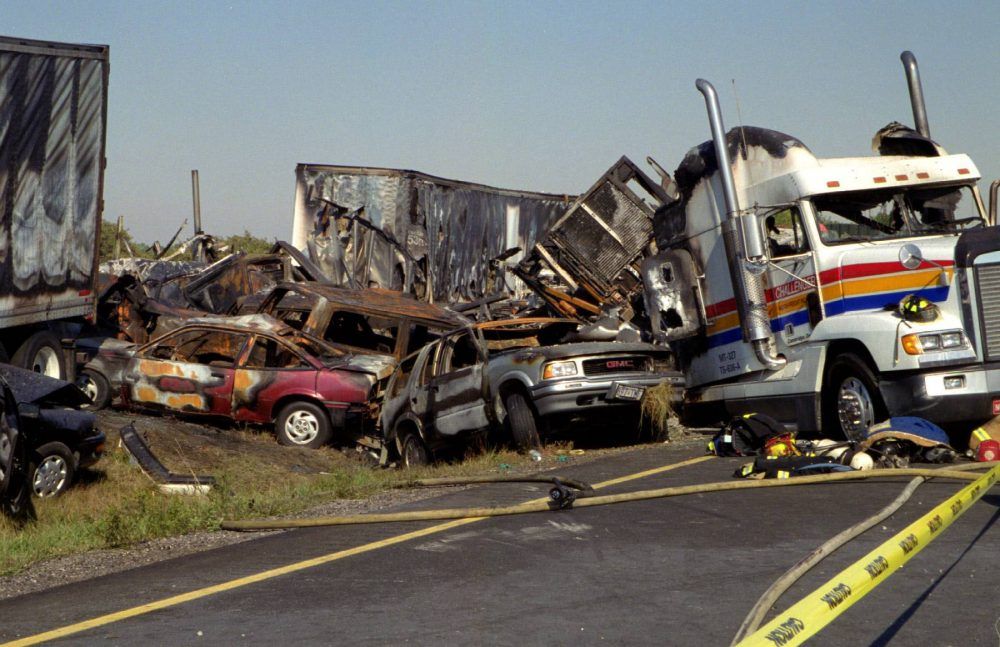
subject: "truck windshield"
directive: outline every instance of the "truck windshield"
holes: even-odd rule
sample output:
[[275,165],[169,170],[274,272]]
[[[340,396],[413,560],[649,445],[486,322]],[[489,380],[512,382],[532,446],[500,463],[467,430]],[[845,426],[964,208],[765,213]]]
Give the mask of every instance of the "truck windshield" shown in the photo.
[[828,245],[855,242],[954,233],[984,225],[970,186],[951,187],[905,187],[815,196],[812,200],[817,216],[817,222],[821,240]]

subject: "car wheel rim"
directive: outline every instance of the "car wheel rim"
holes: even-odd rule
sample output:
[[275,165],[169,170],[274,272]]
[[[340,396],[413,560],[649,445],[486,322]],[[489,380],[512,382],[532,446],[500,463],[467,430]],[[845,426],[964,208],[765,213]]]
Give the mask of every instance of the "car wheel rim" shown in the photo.
[[59,493],[65,483],[68,470],[68,466],[63,458],[59,456],[49,456],[42,461],[35,470],[33,482],[33,490],[38,497],[49,497]]
[[838,412],[841,428],[849,440],[862,440],[866,430],[874,424],[874,404],[867,388],[861,380],[851,376],[842,383],[838,393]]
[[307,411],[297,411],[289,415],[285,423],[284,428],[286,436],[295,444],[306,444],[315,440],[319,433],[320,422],[315,415]]
[[96,382],[90,377],[82,374],[77,381],[77,385],[84,393],[92,403],[95,402],[98,394],[98,390]]
[[56,350],[48,346],[43,346],[36,351],[31,368],[35,372],[51,377],[59,378],[61,375],[59,367],[59,357]]

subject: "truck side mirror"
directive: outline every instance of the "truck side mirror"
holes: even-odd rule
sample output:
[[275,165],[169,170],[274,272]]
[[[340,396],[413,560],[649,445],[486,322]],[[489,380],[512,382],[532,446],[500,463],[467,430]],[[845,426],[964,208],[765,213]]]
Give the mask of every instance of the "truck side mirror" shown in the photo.
[[997,225],[998,192],[1000,189],[1000,179],[996,179],[991,183],[990,190],[990,197],[988,219],[988,225]]

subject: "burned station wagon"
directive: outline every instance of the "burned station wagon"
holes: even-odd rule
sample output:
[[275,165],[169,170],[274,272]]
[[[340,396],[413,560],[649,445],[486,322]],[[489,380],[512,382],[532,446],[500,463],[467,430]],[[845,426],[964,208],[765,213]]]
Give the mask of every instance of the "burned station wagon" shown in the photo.
[[402,361],[389,381],[380,419],[387,448],[399,454],[406,465],[426,462],[435,451],[468,443],[475,435],[492,431],[507,435],[521,450],[537,446],[543,433],[563,431],[581,422],[606,421],[611,435],[627,433],[635,437],[640,415],[640,402],[646,388],[668,381],[682,387],[684,378],[674,369],[669,349],[642,343],[600,342],[556,343],[577,328],[574,322],[558,319],[525,319],[483,322],[450,333]]
[[358,355],[291,328],[267,316],[253,315],[216,320],[210,319],[191,320],[175,330],[136,349],[123,372],[122,396],[127,405],[222,417],[243,422],[274,425],[279,443],[315,448],[328,442],[336,433],[345,439],[360,434],[373,422],[371,405],[378,380],[389,375],[394,361],[375,355]]

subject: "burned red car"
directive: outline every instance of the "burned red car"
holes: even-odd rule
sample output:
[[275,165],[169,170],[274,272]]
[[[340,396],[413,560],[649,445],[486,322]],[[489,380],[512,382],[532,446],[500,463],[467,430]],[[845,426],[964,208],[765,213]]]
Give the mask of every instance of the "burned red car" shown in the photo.
[[270,317],[253,315],[223,319],[195,319],[156,339],[137,348],[122,373],[122,397],[127,406],[163,409],[192,414],[221,417],[242,422],[273,425],[280,443],[315,448],[338,436],[344,440],[358,437],[374,422],[371,406],[379,380],[389,375],[394,364],[393,358],[356,354],[294,329]]

